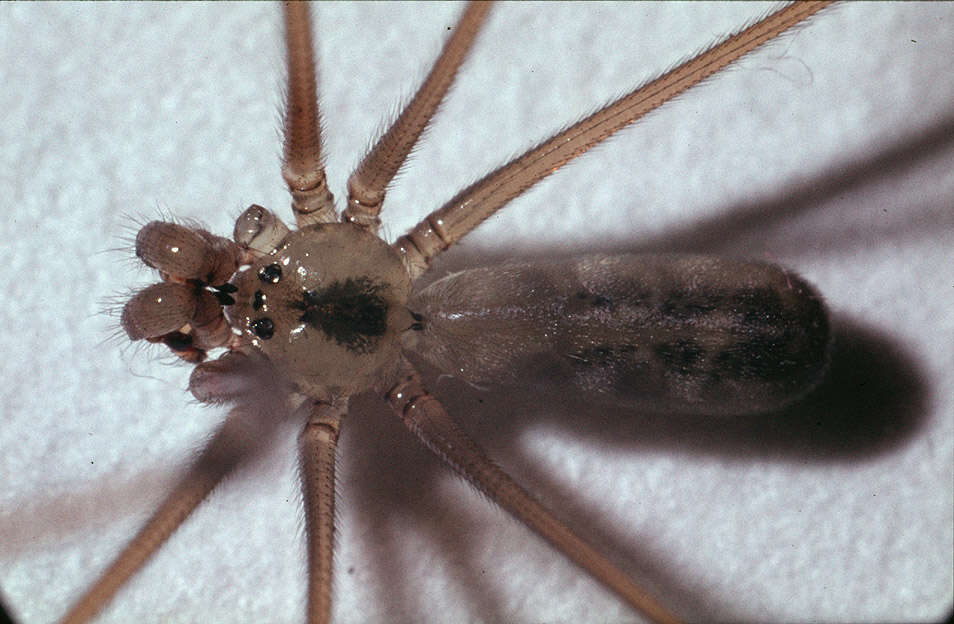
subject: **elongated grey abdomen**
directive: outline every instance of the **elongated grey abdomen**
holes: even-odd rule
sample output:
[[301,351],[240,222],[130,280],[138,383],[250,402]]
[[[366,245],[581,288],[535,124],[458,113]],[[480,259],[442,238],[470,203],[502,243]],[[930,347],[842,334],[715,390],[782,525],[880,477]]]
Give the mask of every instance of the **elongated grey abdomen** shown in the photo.
[[517,264],[470,270],[447,276],[412,296],[408,307],[422,319],[416,330],[407,332],[405,346],[448,373],[475,384],[545,385],[553,392],[575,392],[596,400],[623,403],[651,410],[709,413],[745,413],[776,409],[796,399],[817,384],[825,372],[829,345],[829,323],[824,303],[814,289],[798,276],[775,265],[702,256],[668,255],[596,255],[538,264]]

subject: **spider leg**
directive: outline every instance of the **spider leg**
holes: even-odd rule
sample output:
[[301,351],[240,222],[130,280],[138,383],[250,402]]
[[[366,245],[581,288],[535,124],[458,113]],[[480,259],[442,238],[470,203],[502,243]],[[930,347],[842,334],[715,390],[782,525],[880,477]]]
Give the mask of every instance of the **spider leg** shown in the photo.
[[490,2],[470,2],[462,14],[451,36],[445,43],[439,56],[422,84],[412,99],[391,126],[365,156],[348,181],[348,203],[342,215],[342,221],[351,222],[376,232],[380,225],[379,215],[387,187],[402,165],[418,139],[432,118],[466,56],[490,9]]
[[146,562],[165,542],[221,480],[258,444],[256,438],[260,433],[258,414],[251,414],[242,408],[235,408],[189,468],[141,529],[98,579],[72,607],[62,620],[64,624],[86,622],[103,609],[116,593]]
[[331,618],[332,596],[335,484],[335,454],[341,420],[347,410],[347,400],[336,404],[316,403],[300,436],[300,462],[299,467],[304,500],[307,539],[308,567],[308,622],[312,624],[327,623]]
[[284,122],[284,141],[282,173],[293,199],[292,206],[299,228],[316,223],[329,223],[337,220],[334,208],[334,198],[327,185],[321,151],[321,131],[316,92],[317,83],[311,33],[311,25],[306,2],[285,2],[285,20],[287,49],[288,83]]
[[831,2],[795,2],[769,15],[760,21],[730,36],[689,60],[613,102],[543,142],[466,188],[393,243],[392,247],[400,253],[413,280],[424,273],[434,258],[507,203],[550,174],[621,129],[627,126],[818,11]]
[[282,403],[288,398],[287,385],[277,384],[267,361],[231,352],[219,359],[198,365],[193,372],[190,387],[198,400],[209,403],[242,400],[241,404],[231,410],[222,424],[146,523],[87,591],[71,608],[61,621],[72,624],[88,621],[104,608],[115,594],[153,555],[227,474],[266,444],[280,420],[274,412],[275,401]]
[[678,621],[671,613],[604,556],[574,533],[492,461],[449,415],[436,398],[423,388],[419,375],[411,369],[385,396],[404,424],[433,452],[465,479],[526,525],[636,609],[646,615],[651,621],[673,623]]

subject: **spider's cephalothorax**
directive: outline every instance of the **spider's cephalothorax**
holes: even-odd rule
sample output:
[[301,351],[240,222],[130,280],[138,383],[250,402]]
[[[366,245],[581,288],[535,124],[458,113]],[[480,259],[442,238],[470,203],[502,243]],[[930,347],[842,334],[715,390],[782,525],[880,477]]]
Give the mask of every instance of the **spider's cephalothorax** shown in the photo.
[[234,332],[264,354],[309,396],[320,397],[347,396],[368,388],[381,386],[394,378],[399,360],[400,334],[415,323],[405,306],[411,287],[410,280],[398,255],[381,239],[364,229],[349,223],[313,225],[287,234],[273,250],[257,249],[253,262],[240,268],[229,283],[235,287],[234,305],[225,306],[225,314]]
[[[303,419],[300,462],[308,552],[308,621],[330,621],[334,523],[334,461],[339,428],[352,394],[378,389],[407,428],[460,475],[532,529],[631,606],[657,622],[674,622],[674,616],[605,556],[571,530],[492,462],[424,387],[405,351],[414,351],[470,381],[507,381],[511,370],[561,372],[562,390],[615,397],[637,408],[633,394],[650,395],[652,405],[727,412],[778,408],[809,390],[824,373],[829,340],[826,309],[811,287],[782,270],[756,263],[711,261],[701,258],[589,256],[557,264],[463,271],[411,296],[412,285],[437,256],[523,191],[604,139],[820,9],[825,2],[795,3],[736,33],[655,80],[616,100],[471,185],[390,245],[378,238],[379,214],[388,187],[443,98],[487,14],[487,3],[469,3],[421,88],[349,178],[347,207],[338,215],[324,178],[310,19],[306,3],[285,4],[288,74],[283,174],[292,196],[297,229],[292,231],[270,212],[254,204],[237,219],[232,241],[197,228],[162,222],[148,223],[137,237],[136,254],[164,280],[137,293],[123,309],[122,324],[130,338],[162,342],[196,366],[189,387],[201,402],[234,404],[228,417],[146,525],[64,619],[78,623],[93,617],[233,467],[261,447],[260,440],[283,415]],[[221,358],[204,363],[208,350],[225,349]]]
[[393,383],[398,369],[401,333],[416,323],[406,307],[412,283],[398,253],[373,233],[351,223],[318,223],[292,232],[272,213],[254,204],[238,218],[235,229],[235,242],[177,224],[151,221],[137,235],[136,254],[168,280],[142,290],[125,305],[122,323],[130,338],[164,343],[187,362],[202,362],[210,348],[227,347],[240,351],[257,350],[305,395],[330,399]]

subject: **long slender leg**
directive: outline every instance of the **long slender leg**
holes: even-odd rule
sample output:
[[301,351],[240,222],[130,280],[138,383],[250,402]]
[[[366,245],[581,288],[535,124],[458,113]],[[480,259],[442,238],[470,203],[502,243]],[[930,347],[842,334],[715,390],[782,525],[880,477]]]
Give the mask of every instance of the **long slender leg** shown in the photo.
[[288,88],[284,124],[283,176],[293,198],[292,206],[299,228],[316,223],[336,221],[333,196],[327,185],[321,152],[321,132],[316,89],[317,82],[311,34],[311,26],[307,3],[301,2],[285,2],[285,16],[288,74]]
[[320,403],[313,407],[311,415],[300,436],[300,474],[303,488],[307,541],[308,565],[307,613],[309,624],[324,624],[331,620],[333,563],[335,484],[334,480],[335,454],[341,420],[347,409],[347,401],[332,405]]
[[381,224],[378,218],[388,185],[404,162],[452,83],[458,69],[465,58],[490,8],[490,2],[470,2],[460,18],[452,35],[445,43],[441,53],[418,91],[396,120],[363,159],[348,181],[349,198],[341,219],[363,226],[375,233]]
[[819,10],[831,2],[795,2],[735,34],[661,76],[613,102],[501,167],[462,191],[422,221],[392,245],[402,256],[413,280],[421,275],[435,257],[511,200],[551,173],[624,127],[632,123]]
[[260,444],[261,428],[260,414],[241,408],[234,408],[199,456],[143,527],[94,584],[73,606],[63,619],[63,623],[77,624],[88,621],[108,603],[122,585],[150,558],[222,479],[245,457]]
[[633,607],[655,622],[678,622],[676,618],[650,595],[640,588],[622,571],[553,516],[553,514],[516,483],[484,454],[474,441],[463,432],[435,398],[424,389],[416,372],[411,371],[387,393],[387,399],[404,423],[432,451],[468,481],[541,536]]

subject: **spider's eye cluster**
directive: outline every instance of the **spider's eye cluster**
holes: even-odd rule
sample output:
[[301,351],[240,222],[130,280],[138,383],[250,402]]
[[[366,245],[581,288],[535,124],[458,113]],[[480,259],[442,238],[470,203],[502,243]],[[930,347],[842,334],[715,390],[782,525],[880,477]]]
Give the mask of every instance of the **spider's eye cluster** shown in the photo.
[[280,265],[276,263],[273,263],[261,268],[258,273],[258,276],[261,281],[267,283],[276,284],[281,280],[282,270]]
[[[264,340],[269,340],[274,336],[275,330],[275,322],[268,316],[254,319],[249,324],[249,328],[254,335]],[[257,273],[258,279],[265,284],[277,284],[281,281],[282,271],[281,266],[277,263],[271,263],[271,264],[261,267]],[[253,310],[257,312],[264,311],[268,308],[266,306],[267,296],[261,289],[254,291],[252,306]]]

